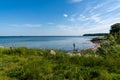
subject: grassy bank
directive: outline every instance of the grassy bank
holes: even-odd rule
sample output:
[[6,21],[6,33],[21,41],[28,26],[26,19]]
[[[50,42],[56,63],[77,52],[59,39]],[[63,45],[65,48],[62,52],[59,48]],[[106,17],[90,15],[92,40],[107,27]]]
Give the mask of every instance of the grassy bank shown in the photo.
[[0,48],[0,80],[120,80],[120,45],[118,44],[112,45],[114,44],[108,43],[110,41],[104,41],[104,42],[99,49],[95,52],[91,51],[93,50],[88,50],[84,51],[82,55],[80,56],[77,55],[71,56],[66,53],[67,52],[55,50],[56,55],[54,55],[50,54],[50,50],[36,49],[30,49],[23,47],[16,48],[12,49],[7,48],[7,49]]

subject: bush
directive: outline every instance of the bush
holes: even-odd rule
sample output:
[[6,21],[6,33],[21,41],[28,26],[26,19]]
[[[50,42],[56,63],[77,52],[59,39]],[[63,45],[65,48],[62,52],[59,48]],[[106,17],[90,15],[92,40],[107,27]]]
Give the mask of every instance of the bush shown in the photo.
[[17,78],[18,79],[23,80],[22,76],[24,72],[22,67],[18,67],[13,69],[12,69],[6,72],[7,75],[11,77]]

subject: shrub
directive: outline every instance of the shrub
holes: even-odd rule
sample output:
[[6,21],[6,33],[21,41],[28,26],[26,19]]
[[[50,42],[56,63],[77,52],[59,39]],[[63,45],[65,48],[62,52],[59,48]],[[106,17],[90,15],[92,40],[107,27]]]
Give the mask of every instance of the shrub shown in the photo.
[[6,72],[8,76],[13,77],[18,79],[23,80],[22,76],[24,72],[22,67],[19,67],[12,69]]

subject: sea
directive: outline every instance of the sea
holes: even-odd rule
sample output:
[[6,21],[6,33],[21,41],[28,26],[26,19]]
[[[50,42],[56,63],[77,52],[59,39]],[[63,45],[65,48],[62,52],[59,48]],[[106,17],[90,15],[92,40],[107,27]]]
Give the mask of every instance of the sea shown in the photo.
[[90,41],[91,39],[95,37],[96,36],[0,36],[0,46],[11,47],[21,47],[34,48],[49,49],[55,49],[68,51],[72,51],[73,49],[73,44],[75,44],[75,48],[79,50],[81,50],[89,48],[95,45],[95,44]]

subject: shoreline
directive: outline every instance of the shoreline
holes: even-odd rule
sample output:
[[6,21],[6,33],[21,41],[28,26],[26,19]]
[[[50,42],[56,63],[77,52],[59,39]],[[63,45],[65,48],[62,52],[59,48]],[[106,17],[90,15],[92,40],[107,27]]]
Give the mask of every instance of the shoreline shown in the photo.
[[95,44],[89,48],[85,48],[87,49],[72,51],[74,52],[68,54],[76,54],[81,55],[84,51],[88,50],[92,50],[93,52],[97,52],[95,51],[102,46],[100,46],[101,44],[101,40],[104,40],[104,38],[98,38],[100,37],[96,38],[93,38],[90,40],[89,41]]
[[82,54],[84,51],[89,50],[93,50],[91,51],[96,52],[97,49],[100,48],[100,44],[99,43],[95,43],[95,45],[94,45],[89,48],[88,48],[81,50],[77,50],[70,53],[69,51],[69,54]]
[[[100,37],[96,38],[93,38],[89,40],[90,42],[94,43],[94,45],[88,48],[80,50],[79,49],[74,51],[75,50],[71,50],[71,52],[69,52],[67,51],[68,54],[82,54],[84,51],[89,50],[93,50],[91,51],[96,52],[96,50],[100,47],[101,41],[102,40],[104,39],[102,38],[98,38]],[[0,46],[0,48],[7,49],[15,48],[16,47],[12,47]],[[57,50],[58,49],[54,49],[52,50]],[[38,48],[41,49],[43,48]],[[51,50],[53,49],[49,49]],[[27,48],[27,47],[26,46],[26,48]],[[64,51],[64,50],[63,49],[63,51]]]

